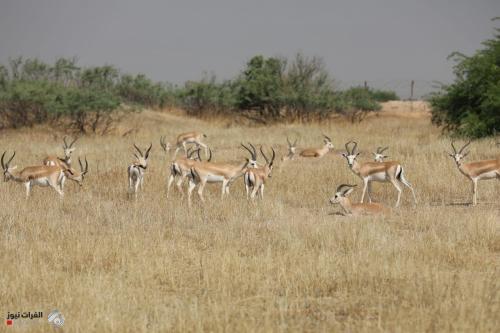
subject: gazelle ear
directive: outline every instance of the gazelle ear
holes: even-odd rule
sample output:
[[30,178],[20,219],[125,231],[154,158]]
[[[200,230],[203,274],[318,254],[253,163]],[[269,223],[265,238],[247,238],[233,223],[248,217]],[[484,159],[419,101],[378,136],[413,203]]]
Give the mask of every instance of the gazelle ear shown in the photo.
[[346,197],[348,196],[353,192],[354,188],[349,188],[349,189],[345,191],[343,195]]
[[346,158],[347,158],[347,154],[346,153],[342,153],[342,156]]
[[362,153],[358,152],[357,152],[355,156],[357,157],[358,156]]
[[75,151],[75,148],[68,148],[68,151],[71,153]]

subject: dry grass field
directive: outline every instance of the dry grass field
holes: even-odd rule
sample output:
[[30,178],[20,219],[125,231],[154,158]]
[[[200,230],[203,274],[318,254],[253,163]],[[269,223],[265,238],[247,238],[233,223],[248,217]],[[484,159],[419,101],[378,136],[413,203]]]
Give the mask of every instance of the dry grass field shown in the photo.
[[[147,111],[130,115],[121,127],[137,126],[140,130],[132,136],[83,137],[76,144],[76,156],[88,156],[90,172],[82,189],[68,180],[63,201],[52,189],[35,187],[31,198],[26,201],[23,185],[11,182],[0,184],[0,308],[5,318],[9,312],[59,309],[67,318],[63,330],[69,332],[221,332],[332,332],[339,331],[362,332],[433,332],[438,331],[491,332],[500,330],[500,181],[479,182],[479,205],[471,207],[471,186],[445,152],[450,150],[449,140],[430,124],[428,112],[418,110],[410,117],[393,109],[358,124],[336,121],[322,125],[293,125],[265,127],[242,127],[221,121],[205,122],[175,114]],[[208,136],[206,142],[213,148],[215,161],[241,161],[247,153],[237,146],[242,142],[271,145],[279,149],[279,157],[286,152],[286,135],[299,138],[299,147],[322,145],[322,133],[331,136],[336,149],[342,150],[346,141],[354,138],[359,142],[363,160],[371,159],[371,151],[378,145],[390,145],[389,155],[403,164],[408,179],[415,187],[420,204],[413,208],[410,191],[404,190],[402,206],[387,217],[366,217],[350,218],[337,215],[341,207],[329,205],[328,200],[339,183],[359,184],[351,198],[359,201],[362,181],[351,173],[345,161],[336,151],[319,160],[299,160],[277,165],[267,186],[264,201],[246,202],[242,177],[232,185],[230,198],[220,201],[220,185],[207,185],[205,206],[194,196],[191,210],[175,190],[170,199],[166,199],[166,180],[170,158],[160,150],[159,137],[165,134],[171,141],[180,131],[203,130]],[[46,154],[61,154],[61,134],[57,139],[43,127],[0,133],[0,150],[18,151],[14,163],[21,167],[40,163]],[[154,142],[143,191],[134,200],[127,197],[127,166],[133,159],[133,141],[142,147]],[[490,139],[472,143],[468,160],[499,157],[500,150]],[[390,205],[395,204],[396,192],[389,184],[374,184],[374,199]],[[42,332],[50,328],[45,321],[24,329]]]

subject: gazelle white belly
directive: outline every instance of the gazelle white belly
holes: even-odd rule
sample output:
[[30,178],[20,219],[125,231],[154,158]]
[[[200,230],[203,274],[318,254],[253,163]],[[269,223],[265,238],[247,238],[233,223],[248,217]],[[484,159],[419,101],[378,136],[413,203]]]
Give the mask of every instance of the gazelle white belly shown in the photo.
[[41,177],[43,178],[39,178],[30,180],[31,186],[37,186],[44,187],[49,186],[49,179],[45,177]]
[[384,182],[388,180],[387,175],[385,172],[377,172],[379,173],[375,173],[368,176],[368,180],[371,181],[380,182]]
[[218,182],[223,182],[225,178],[224,177],[224,176],[217,175],[213,175],[209,174],[207,177],[207,182],[211,183]]
[[480,180],[484,180],[493,179],[498,177],[498,174],[496,170],[488,172],[482,174],[477,178]]

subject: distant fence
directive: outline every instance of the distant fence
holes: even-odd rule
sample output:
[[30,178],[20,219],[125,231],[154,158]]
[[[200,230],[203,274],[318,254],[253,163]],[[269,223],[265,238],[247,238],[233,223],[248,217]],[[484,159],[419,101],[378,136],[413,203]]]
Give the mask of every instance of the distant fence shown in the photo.
[[377,80],[355,81],[336,81],[337,86],[341,89],[347,89],[353,86],[364,86],[377,89],[388,90],[394,91],[403,100],[411,100],[424,99],[434,92],[438,91],[443,83],[438,81],[426,80],[396,79],[398,80]]

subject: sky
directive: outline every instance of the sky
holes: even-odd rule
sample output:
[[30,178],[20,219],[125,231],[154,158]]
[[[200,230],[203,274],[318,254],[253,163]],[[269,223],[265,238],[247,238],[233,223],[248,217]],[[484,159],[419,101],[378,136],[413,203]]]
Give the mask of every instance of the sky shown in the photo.
[[416,95],[427,93],[435,81],[446,83],[452,80],[452,61],[446,59],[453,50],[471,54],[480,47],[482,41],[491,37],[499,21],[491,22],[492,17],[500,16],[500,0],[490,0],[271,0],[34,0],[0,0],[0,63],[6,63],[10,56],[36,57],[50,62],[59,57],[77,57],[80,65],[94,65],[113,64],[126,73],[144,73],[154,80],[181,84],[186,81],[200,79],[204,73],[215,73],[219,79],[228,79],[237,75],[253,55],[293,57],[298,51],[308,56],[322,56],[330,73],[341,87],[360,84],[367,80],[370,86],[395,90],[404,98],[409,96],[409,81],[415,80]]

